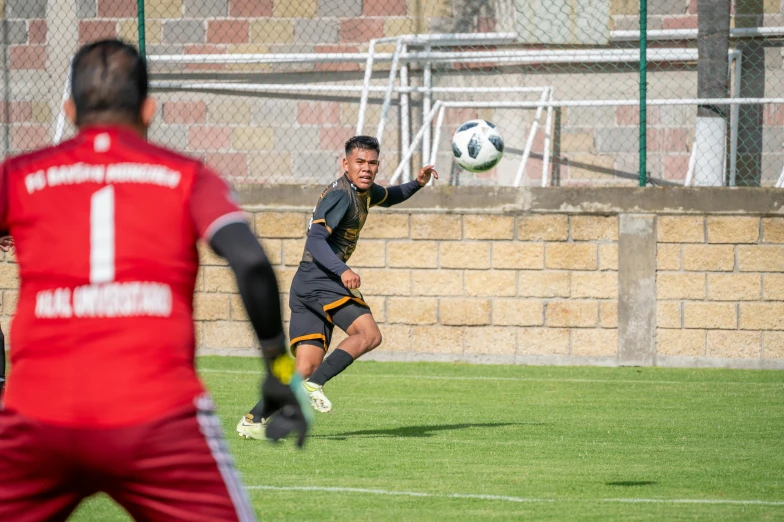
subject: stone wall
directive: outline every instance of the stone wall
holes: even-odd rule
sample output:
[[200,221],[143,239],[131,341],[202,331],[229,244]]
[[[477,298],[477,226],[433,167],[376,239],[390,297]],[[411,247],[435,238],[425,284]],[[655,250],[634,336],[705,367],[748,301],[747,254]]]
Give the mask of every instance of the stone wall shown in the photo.
[[[774,190],[675,190],[653,189],[531,190],[443,188],[421,193],[400,209],[373,209],[350,264],[362,276],[362,288],[386,339],[373,357],[397,360],[452,360],[532,364],[652,364],[674,366],[784,367],[784,202]],[[242,193],[253,224],[277,270],[282,290],[287,290],[300,258],[310,209],[297,204],[317,198],[318,188],[278,187]],[[231,272],[220,260],[204,252],[196,304],[201,349],[206,353],[246,353],[253,337],[233,287]],[[650,229],[635,229],[638,221],[650,223]],[[333,347],[344,337],[337,332]]]
[[[357,250],[348,264],[362,276],[361,289],[380,326],[385,342],[369,357],[388,360],[436,360],[526,364],[706,366],[784,369],[784,199],[777,189],[503,189],[442,187],[424,190],[399,208],[371,210]],[[287,293],[302,254],[309,213],[321,187],[275,186],[241,191],[240,195],[254,231],[261,240],[279,278],[284,319],[288,321]],[[255,355],[257,343],[244,311],[230,267],[206,248],[200,248],[201,265],[194,299],[198,352],[206,354]],[[12,254],[0,266],[3,329],[7,329],[17,301],[17,268]],[[336,331],[333,348],[345,337]]]
[[[617,217],[554,215],[512,216],[487,213],[373,212],[369,216],[357,249],[349,264],[363,277],[361,290],[372,309],[385,339],[380,352],[466,357],[486,356],[491,360],[514,362],[517,355],[613,356],[617,345]],[[237,320],[242,308],[233,293],[232,273],[219,259],[205,254],[197,305],[197,318],[201,319],[203,349],[229,349],[250,346],[251,331],[247,322]],[[281,287],[286,293],[301,258],[309,212],[261,210],[253,212],[255,228],[276,268]],[[340,334],[335,337],[334,347],[344,337]],[[288,294],[282,295],[283,304],[287,304]]]
[[777,218],[709,216],[662,216],[658,224],[657,282],[657,352],[666,356],[765,359],[784,359],[784,279],[784,220]]

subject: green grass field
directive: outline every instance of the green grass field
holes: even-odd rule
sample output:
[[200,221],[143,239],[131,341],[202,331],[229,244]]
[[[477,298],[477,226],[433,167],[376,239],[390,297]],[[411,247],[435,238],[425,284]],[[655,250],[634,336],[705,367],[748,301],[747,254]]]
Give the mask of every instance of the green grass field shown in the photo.
[[[267,520],[521,520],[525,519],[580,520],[617,520],[708,519],[735,520],[784,519],[784,372],[759,371],[493,366],[438,363],[394,363],[358,362],[326,387],[335,407],[332,414],[319,415],[305,450],[297,451],[289,443],[278,445],[238,438],[233,428],[239,418],[255,401],[260,364],[252,358],[200,358],[202,374],[216,400],[229,444],[260,518]],[[126,520],[124,512],[100,496],[83,504],[71,520]]]

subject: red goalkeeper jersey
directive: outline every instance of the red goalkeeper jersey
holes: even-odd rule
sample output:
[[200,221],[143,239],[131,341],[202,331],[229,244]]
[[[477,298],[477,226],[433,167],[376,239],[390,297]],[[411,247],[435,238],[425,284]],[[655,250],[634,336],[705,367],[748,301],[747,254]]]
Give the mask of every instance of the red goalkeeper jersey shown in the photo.
[[198,267],[197,239],[208,238],[224,224],[244,220],[227,184],[199,161],[148,143],[128,129],[91,127],[57,146],[9,159],[3,166],[0,182],[0,224],[14,236],[21,281],[18,308],[10,329],[11,373],[4,405],[34,419],[63,425],[95,427],[121,426],[152,420],[192,401],[203,390],[194,368],[193,294]]

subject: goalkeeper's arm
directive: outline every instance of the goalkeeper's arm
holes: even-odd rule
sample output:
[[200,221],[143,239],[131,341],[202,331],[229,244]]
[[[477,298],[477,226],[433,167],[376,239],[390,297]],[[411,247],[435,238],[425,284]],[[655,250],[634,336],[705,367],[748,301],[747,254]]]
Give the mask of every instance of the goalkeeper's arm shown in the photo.
[[262,248],[246,223],[231,223],[218,230],[211,238],[210,245],[216,253],[226,258],[235,275],[242,300],[254,329],[260,341],[263,358],[269,364],[279,356],[286,353],[280,309],[278,285],[273,269]]
[[293,360],[286,350],[281,317],[278,285],[273,269],[262,248],[246,223],[231,223],[217,230],[210,240],[210,245],[216,253],[226,258],[235,275],[240,294],[252,325],[260,341],[262,355],[269,374],[263,386],[263,399],[269,414],[283,410],[275,426],[269,425],[268,434],[272,430],[283,431],[279,424],[285,424],[289,431],[299,431],[300,446],[304,439],[307,429],[306,416],[309,412],[298,399],[293,388],[297,383]]

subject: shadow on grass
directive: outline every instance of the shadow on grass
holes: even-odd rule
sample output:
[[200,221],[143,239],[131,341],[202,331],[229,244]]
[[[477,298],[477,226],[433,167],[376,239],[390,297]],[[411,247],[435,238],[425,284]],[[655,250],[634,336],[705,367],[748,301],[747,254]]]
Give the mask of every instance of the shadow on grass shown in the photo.
[[613,481],[611,482],[606,482],[605,485],[610,486],[630,487],[639,486],[654,485],[658,483],[655,481]]
[[428,425],[406,426],[384,429],[363,430],[334,434],[314,435],[313,438],[333,440],[345,440],[349,438],[395,438],[399,437],[416,438],[424,438],[431,437],[438,432],[458,430],[472,428],[494,428],[506,426],[522,425],[524,424],[538,426],[545,425],[542,423],[505,423],[469,423],[437,425]]

